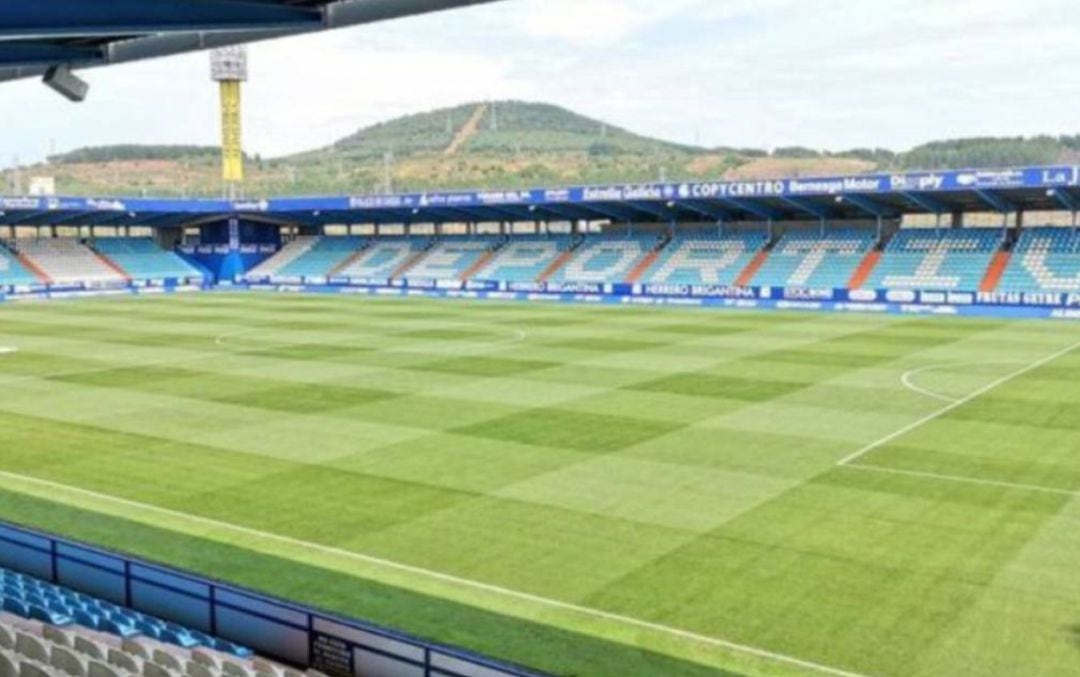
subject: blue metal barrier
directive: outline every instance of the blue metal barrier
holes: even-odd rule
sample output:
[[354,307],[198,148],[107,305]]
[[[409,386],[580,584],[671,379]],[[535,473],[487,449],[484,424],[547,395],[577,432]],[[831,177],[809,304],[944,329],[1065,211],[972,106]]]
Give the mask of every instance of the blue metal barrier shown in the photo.
[[466,651],[438,645],[368,623],[333,615],[199,576],[5,522],[0,522],[0,566],[249,647],[266,657],[306,669],[312,668],[336,677],[399,677],[537,677],[539,673],[494,661]]

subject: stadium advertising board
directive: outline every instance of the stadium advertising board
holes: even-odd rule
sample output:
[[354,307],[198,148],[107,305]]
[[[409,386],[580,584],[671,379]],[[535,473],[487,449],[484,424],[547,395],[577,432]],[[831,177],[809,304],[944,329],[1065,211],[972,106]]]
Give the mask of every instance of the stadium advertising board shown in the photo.
[[1080,185],[1080,167],[1062,165],[1030,168],[870,174],[830,177],[769,180],[668,183],[650,183],[495,191],[452,191],[382,195],[281,198],[241,201],[198,199],[27,197],[0,198],[0,210],[49,213],[72,212],[100,213],[105,212],[196,214],[339,213],[387,210],[422,210],[430,208],[539,207],[546,205],[596,203],[815,197],[842,195],[1020,189],[1048,189]]

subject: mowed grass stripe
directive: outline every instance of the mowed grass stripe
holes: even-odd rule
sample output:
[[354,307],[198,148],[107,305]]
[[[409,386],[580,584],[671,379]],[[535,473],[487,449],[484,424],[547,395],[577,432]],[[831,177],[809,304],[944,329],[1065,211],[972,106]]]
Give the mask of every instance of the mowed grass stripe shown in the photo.
[[[1020,602],[1015,593],[995,587],[994,577],[1059,509],[1058,504],[1026,504],[1008,487],[974,487],[962,497],[919,477],[846,477],[853,469],[824,472],[849,445],[891,421],[897,428],[940,406],[902,387],[900,374],[927,363],[971,362],[973,354],[1009,357],[1014,348],[1063,344],[1076,331],[1067,325],[618,308],[589,308],[445,302],[208,295],[195,297],[0,309],[0,319],[90,326],[92,339],[34,333],[10,339],[48,345],[8,388],[12,397],[63,395],[67,410],[19,426],[42,435],[44,447],[9,464],[4,427],[0,425],[0,466],[52,473],[66,482],[193,513],[212,509],[214,519],[391,559],[576,604],[845,668],[883,674],[935,671],[930,639],[964,623],[979,623],[986,591]],[[193,431],[169,425],[178,468],[174,485],[160,478],[152,463],[166,445],[142,452],[105,424],[97,453],[51,456],[49,422],[123,401],[125,415],[161,415],[177,393]],[[150,360],[157,347],[108,340],[128,316],[138,325],[137,339],[152,344],[175,332],[186,312],[199,324],[191,333],[252,331],[231,345],[189,351],[193,362],[150,365],[199,374],[122,375],[137,360]],[[478,648],[497,644],[566,674],[682,674],[679,669],[656,672],[647,658],[621,658],[600,671],[576,656],[535,657],[510,620],[496,637],[479,638],[477,628],[449,628],[440,638]],[[713,669],[738,665],[739,658],[641,632],[625,632],[622,641],[696,660]],[[904,446],[979,465],[974,449],[957,442],[958,427],[980,424],[958,416],[927,439],[903,439]],[[58,360],[92,360],[122,374],[113,384],[44,379],[52,350]],[[1047,443],[1069,433],[1068,412],[1051,415],[1045,428],[990,411],[1008,439]],[[1003,473],[1050,473],[1049,465],[1072,468],[1067,452],[1049,458],[999,448],[988,452]],[[1018,401],[1037,407],[1073,393],[1071,383],[1039,369]],[[1052,609],[1026,598],[1047,619],[985,618],[1033,641],[1050,641]],[[303,464],[304,445],[275,459],[253,452],[278,433],[333,452]],[[584,633],[596,630],[589,620],[548,615],[526,605],[514,612]],[[267,591],[305,598],[311,587],[266,574]],[[218,486],[198,482],[195,470],[205,464],[234,468]],[[401,611],[396,626],[422,630],[423,604]],[[483,347],[486,338],[519,330],[529,335],[520,343]],[[1003,643],[975,662],[982,667],[1017,653]],[[850,431],[806,436],[822,416]],[[394,394],[337,407],[352,391]],[[957,547],[935,545],[971,520]],[[204,455],[195,439],[206,439],[228,459]],[[1059,652],[1046,653],[1044,672],[1063,668]],[[216,429],[202,433],[195,424],[202,410]],[[155,379],[161,386],[141,409],[135,394],[152,392]],[[228,427],[228,412],[248,412],[234,430]],[[95,398],[94,409],[77,404],[82,392]],[[1053,596],[1067,600],[1071,586],[1058,585]],[[266,411],[265,432],[249,418]],[[240,409],[221,400],[253,398]],[[397,579],[394,584],[422,588],[419,580]],[[361,601],[341,610],[364,615]],[[925,593],[926,609],[910,608]]]

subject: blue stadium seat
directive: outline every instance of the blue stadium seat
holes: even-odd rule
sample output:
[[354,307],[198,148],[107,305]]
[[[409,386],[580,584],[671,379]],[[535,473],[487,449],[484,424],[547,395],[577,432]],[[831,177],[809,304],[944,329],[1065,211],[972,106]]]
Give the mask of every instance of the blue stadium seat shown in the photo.
[[392,274],[430,246],[431,242],[430,238],[420,238],[395,237],[393,238],[380,238],[371,246],[363,251],[362,255],[337,272],[336,274],[344,277],[385,280],[390,278]]
[[1045,228],[1024,228],[1015,247],[1009,264],[997,287],[999,292],[1060,292],[1075,293],[1080,292],[1080,232],[1071,228],[1045,227]]
[[777,287],[819,289],[845,288],[865,257],[873,248],[877,240],[876,232],[865,229],[835,229],[822,234],[817,230],[794,230],[784,235],[770,253],[768,259],[752,280],[753,285]]
[[30,271],[23,266],[15,255],[4,245],[0,243],[0,285],[28,285],[35,284],[39,282],[38,278]]
[[660,239],[657,234],[651,235],[636,235],[623,237],[603,235],[589,236],[566,264],[551,277],[551,282],[560,283],[618,283],[626,281],[633,268],[650,252],[658,246]]
[[94,241],[93,248],[117,264],[133,279],[183,279],[200,278],[203,274],[176,253],[163,249],[150,238],[126,237],[101,238]]
[[310,249],[278,270],[276,274],[285,277],[325,277],[329,275],[352,256],[366,246],[367,242],[364,238],[348,236],[330,236],[319,238]]
[[494,250],[501,242],[501,237],[450,237],[441,241],[429,250],[426,254],[407,274],[410,279],[419,280],[459,280],[486,255]]
[[676,235],[660,254],[640,281],[646,284],[695,285],[733,285],[757,254],[766,245],[767,237],[764,233],[734,233],[722,235],[713,234]]
[[221,640],[103,600],[97,599],[11,571],[0,568],[0,609],[25,619],[37,620],[60,627],[74,624],[126,638],[144,636],[186,648],[202,646],[243,658],[251,657],[253,653],[250,649]]
[[889,243],[880,262],[864,287],[876,289],[900,289],[977,291],[1003,239],[1003,230],[984,228],[930,229],[913,229],[900,230]]
[[473,275],[473,279],[526,283],[535,282],[558,257],[572,246],[572,238],[566,235],[514,236],[508,244],[499,250],[493,259]]

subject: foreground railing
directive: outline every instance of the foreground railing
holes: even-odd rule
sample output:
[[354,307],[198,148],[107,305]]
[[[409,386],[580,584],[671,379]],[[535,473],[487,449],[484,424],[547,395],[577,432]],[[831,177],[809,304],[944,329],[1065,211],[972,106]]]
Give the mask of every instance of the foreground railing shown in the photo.
[[378,677],[382,675],[429,677],[534,677],[537,673],[493,661],[472,653],[426,642],[385,628],[308,608],[227,584],[13,524],[0,521],[0,566],[250,647],[262,655],[303,668],[312,668],[337,677]]

